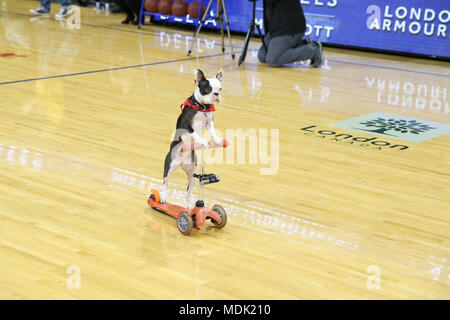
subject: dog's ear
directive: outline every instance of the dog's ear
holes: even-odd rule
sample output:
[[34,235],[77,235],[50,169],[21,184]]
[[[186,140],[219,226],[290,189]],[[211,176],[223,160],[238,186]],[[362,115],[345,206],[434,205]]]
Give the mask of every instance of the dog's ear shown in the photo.
[[195,75],[195,83],[198,85],[201,81],[206,79],[204,74],[200,69],[196,69],[194,73]]
[[219,81],[222,81],[223,75],[223,69],[221,68],[217,74],[216,77]]

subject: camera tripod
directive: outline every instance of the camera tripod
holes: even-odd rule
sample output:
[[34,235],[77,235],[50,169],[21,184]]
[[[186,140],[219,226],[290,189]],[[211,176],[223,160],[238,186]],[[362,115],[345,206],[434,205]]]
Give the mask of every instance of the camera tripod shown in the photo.
[[238,61],[238,66],[240,66],[244,60],[245,60],[248,48],[249,40],[250,42],[250,38],[252,35],[253,37],[255,26],[258,31],[262,41],[263,45],[267,53],[267,48],[262,34],[260,26],[256,23],[255,12],[256,14],[256,1],[258,0],[248,0],[252,2],[253,2],[253,6],[252,17],[251,21],[246,37],[241,55]]
[[[232,55],[232,59],[235,59],[235,55],[233,50],[233,46],[231,38],[228,20],[226,12],[224,0],[217,0],[217,6],[216,15],[214,18],[215,21],[220,21],[222,50],[223,54],[225,52],[224,35],[224,21],[225,21],[227,32],[228,39],[230,43],[231,51]],[[214,0],[210,0],[205,11],[198,28],[195,33],[193,41],[189,50],[187,54],[189,56],[191,53],[194,45],[196,41],[202,27],[205,22],[207,16],[213,1]],[[201,9],[202,2],[200,3],[199,11]]]

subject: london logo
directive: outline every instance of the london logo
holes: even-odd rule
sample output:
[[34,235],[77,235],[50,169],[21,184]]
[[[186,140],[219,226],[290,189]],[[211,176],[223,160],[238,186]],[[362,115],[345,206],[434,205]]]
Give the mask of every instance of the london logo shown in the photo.
[[324,140],[333,141],[342,144],[348,144],[359,147],[369,149],[384,150],[382,149],[405,150],[410,147],[406,145],[393,143],[381,140],[376,137],[370,136],[369,137],[365,136],[340,133],[336,131],[330,130],[326,130],[319,128],[315,125],[311,125],[306,127],[300,128],[301,132],[305,135],[315,137]]
[[358,131],[406,141],[418,143],[450,133],[450,125],[443,123],[411,118],[402,116],[382,113],[374,113],[334,123],[333,125],[339,128]]
[[387,132],[390,132],[391,130],[395,131],[399,133],[406,133],[419,134],[436,128],[421,123],[416,120],[400,120],[390,119],[378,118],[374,120],[370,120],[360,123],[367,127],[371,127],[374,129],[360,129],[365,131],[382,134],[389,135]]

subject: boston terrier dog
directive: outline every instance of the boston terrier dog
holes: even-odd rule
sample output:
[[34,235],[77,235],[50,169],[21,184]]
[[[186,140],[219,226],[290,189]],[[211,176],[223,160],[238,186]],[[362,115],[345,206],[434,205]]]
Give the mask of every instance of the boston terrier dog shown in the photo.
[[182,111],[176,123],[176,132],[168,153],[165,158],[164,173],[163,190],[161,194],[161,203],[166,202],[168,190],[168,182],[171,175],[180,165],[186,173],[188,178],[188,184],[186,200],[186,208],[193,209],[194,205],[192,198],[192,191],[194,184],[194,175],[197,163],[196,155],[194,150],[187,152],[181,152],[180,148],[182,144],[201,143],[204,149],[208,147],[208,141],[202,137],[203,130],[207,128],[214,142],[218,144],[223,141],[217,136],[214,127],[213,118],[215,109],[213,103],[220,102],[222,86],[223,70],[221,69],[214,78],[205,78],[204,73],[198,69],[195,72],[195,82],[197,86],[194,92],[181,106]]

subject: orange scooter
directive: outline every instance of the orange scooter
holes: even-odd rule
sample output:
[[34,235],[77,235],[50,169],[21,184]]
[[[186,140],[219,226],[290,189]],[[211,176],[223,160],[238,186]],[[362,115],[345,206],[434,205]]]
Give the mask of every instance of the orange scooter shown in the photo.
[[[148,205],[157,210],[171,215],[177,219],[177,225],[180,232],[184,235],[189,235],[193,228],[197,228],[203,225],[207,219],[211,220],[214,227],[219,228],[223,228],[227,222],[227,215],[225,209],[219,205],[216,204],[210,209],[204,206],[204,202],[200,199],[196,201],[195,207],[191,210],[179,205],[168,203],[161,203],[160,193],[155,189],[151,189],[151,194],[148,200]],[[216,183],[220,181],[216,174],[204,174],[204,163],[202,159],[202,174],[194,174],[194,177],[199,179],[200,197],[201,199],[203,185],[212,183]],[[202,149],[202,145],[197,143],[189,145],[182,145],[180,149],[181,152],[185,152]],[[209,142],[209,148],[214,148],[221,147],[226,148],[229,143],[225,139],[219,144]],[[203,149],[202,151],[202,157],[203,159]]]

